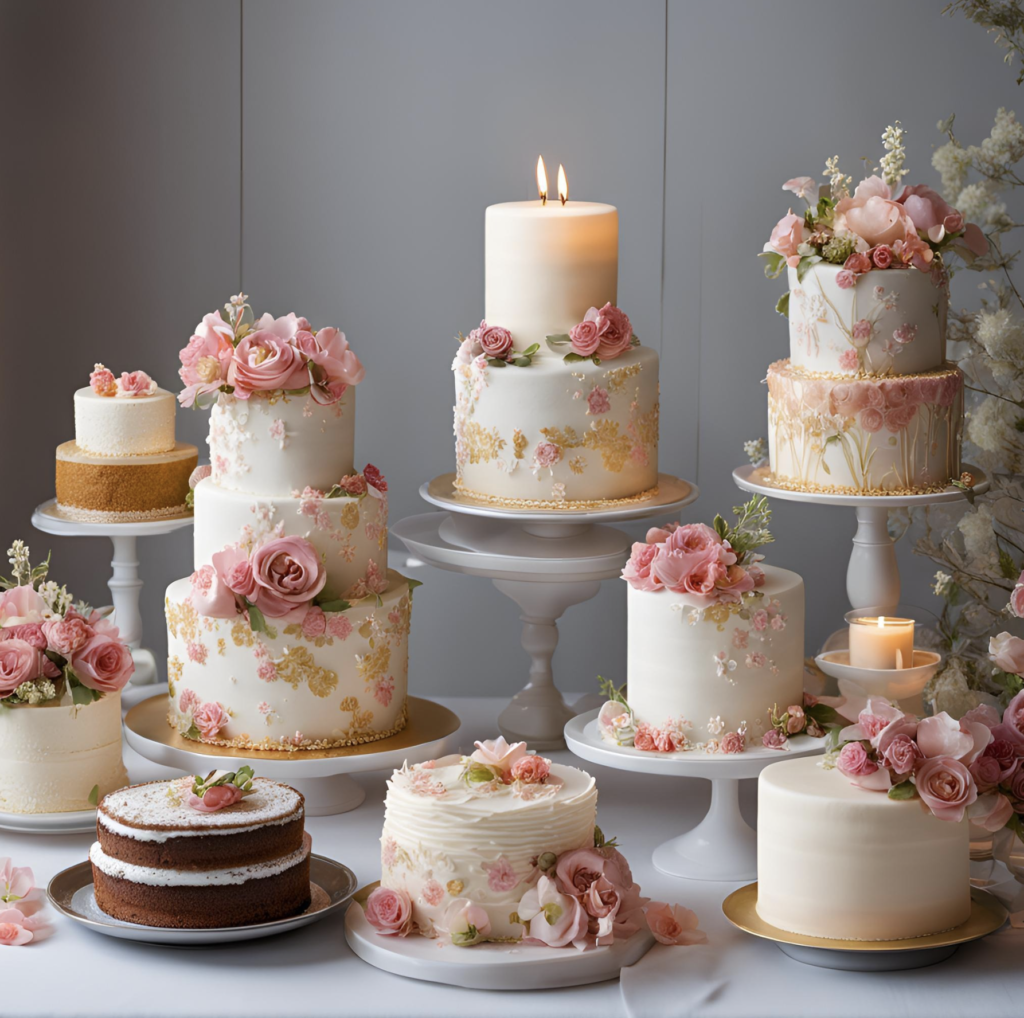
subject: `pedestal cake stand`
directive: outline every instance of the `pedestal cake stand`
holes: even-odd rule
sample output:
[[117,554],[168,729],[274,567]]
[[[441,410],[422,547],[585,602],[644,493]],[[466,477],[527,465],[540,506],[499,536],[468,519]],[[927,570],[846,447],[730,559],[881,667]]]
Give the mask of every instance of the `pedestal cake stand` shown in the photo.
[[739,804],[739,780],[757,777],[763,768],[781,760],[821,754],[826,740],[803,735],[790,738],[786,750],[774,750],[759,746],[747,748],[743,753],[728,755],[699,752],[664,754],[611,745],[602,738],[596,721],[599,711],[591,711],[573,718],[565,727],[565,738],[570,750],[584,760],[621,770],[654,775],[703,778],[712,781],[712,798],[708,813],[695,828],[664,843],[654,850],[653,863],[659,871],[671,876],[708,881],[743,881],[756,879],[756,833],[741,816]]
[[349,776],[355,772],[396,769],[406,762],[422,762],[442,755],[445,743],[460,727],[460,718],[438,703],[413,697],[408,697],[409,719],[405,729],[392,737],[360,745],[331,750],[286,752],[241,750],[204,744],[185,739],[167,724],[168,695],[165,686],[163,692],[145,699],[129,710],[124,720],[125,737],[130,747],[148,760],[176,768],[186,773],[204,774],[214,769],[235,769],[244,764],[253,765],[258,775],[288,783],[305,795],[305,811],[310,816],[334,815],[356,809],[365,798],[365,791]]
[[139,602],[143,582],[140,577],[137,544],[138,537],[161,536],[193,525],[192,513],[160,519],[119,523],[113,522],[82,522],[65,516],[52,498],[38,506],[33,513],[31,523],[37,530],[57,536],[108,537],[113,544],[112,575],[108,581],[116,622],[123,638],[131,648],[136,667],[132,680],[135,685],[153,684],[158,675],[154,654],[142,646],[142,621]]
[[[772,483],[768,467],[745,465],[733,470],[733,480],[742,490],[776,499],[816,504],[853,507],[856,511],[857,527],[847,574],[847,593],[852,608],[889,607],[899,604],[901,583],[894,544],[887,530],[888,511],[893,508],[909,508],[953,502],[963,499],[965,495],[961,489],[951,486],[941,492],[925,494],[851,495],[797,491],[779,487]],[[983,472],[971,466],[963,467],[975,477],[974,492],[979,495],[988,490],[990,482]]]
[[584,511],[549,509],[508,509],[485,505],[454,491],[454,474],[449,472],[420,487],[421,498],[446,511],[407,517],[390,528],[414,556],[435,567],[491,579],[497,589],[518,604],[523,627],[522,644],[530,658],[529,681],[499,716],[499,729],[508,740],[526,741],[539,751],[564,748],[563,727],[577,712],[565,702],[555,683],[552,660],[558,641],[557,621],[568,608],[596,596],[602,580],[620,575],[632,540],[627,534],[603,524],[671,515],[697,499],[699,493],[695,484],[660,473],[657,494],[637,504]]

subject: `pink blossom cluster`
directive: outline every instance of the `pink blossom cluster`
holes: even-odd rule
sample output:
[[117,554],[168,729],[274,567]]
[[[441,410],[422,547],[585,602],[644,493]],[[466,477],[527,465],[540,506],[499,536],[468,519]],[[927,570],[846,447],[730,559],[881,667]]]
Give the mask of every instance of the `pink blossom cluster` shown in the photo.
[[477,764],[482,764],[491,770],[497,780],[504,784],[511,784],[517,782],[528,785],[545,783],[550,775],[551,761],[541,756],[528,753],[525,741],[510,744],[500,735],[496,740],[476,741],[474,752],[469,756],[469,760]]
[[649,530],[645,542],[634,542],[630,558],[621,575],[634,589],[648,592],[667,589],[677,593],[690,595],[696,605],[708,605],[721,602],[735,602],[764,583],[764,571],[754,562],[740,566],[728,540],[723,539],[713,528],[701,523],[684,525],[674,524]]
[[266,313],[249,328],[241,323],[243,307],[237,307],[230,321],[218,313],[206,314],[181,352],[179,375],[184,386],[178,398],[183,406],[191,406],[199,396],[219,391],[232,392],[236,398],[246,400],[255,393],[302,390],[308,386],[311,397],[321,405],[335,404],[349,387],[362,381],[366,371],[341,332],[333,326],[314,330],[307,319],[292,313],[276,319]]
[[515,355],[512,333],[506,328],[496,325],[490,325],[483,319],[477,328],[471,330],[461,343],[455,359],[455,364],[469,364],[481,356],[502,361],[511,361]]
[[623,310],[607,302],[602,308],[591,307],[586,313],[583,320],[570,329],[569,336],[573,352],[582,357],[596,357],[602,361],[616,358],[628,350],[632,344],[633,332],[630,320]]
[[178,702],[178,712],[182,719],[191,721],[198,730],[204,741],[213,741],[230,720],[230,714],[216,701],[203,702],[193,690],[186,688],[181,692]]
[[0,593],[0,700],[10,697],[21,684],[39,679],[58,679],[66,672],[84,686],[100,693],[116,692],[123,688],[135,671],[130,649],[119,637],[119,630],[97,610],[86,616],[70,606],[63,616],[55,615],[32,585],[20,585]]
[[157,390],[157,385],[147,373],[140,370],[122,373],[118,378],[101,363],[96,363],[89,377],[90,387],[96,395],[104,397],[119,397],[132,398],[152,395]]
[[43,905],[43,896],[40,888],[36,887],[32,868],[14,866],[10,857],[0,857],[0,946],[17,947],[44,940],[52,931],[44,917],[38,914]]

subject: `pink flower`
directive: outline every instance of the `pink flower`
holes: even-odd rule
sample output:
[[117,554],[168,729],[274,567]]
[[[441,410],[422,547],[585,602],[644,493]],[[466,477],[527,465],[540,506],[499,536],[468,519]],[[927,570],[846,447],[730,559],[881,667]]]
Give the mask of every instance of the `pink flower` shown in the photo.
[[485,325],[481,324],[480,342],[483,353],[493,358],[506,359],[513,348],[513,338],[510,331],[500,326]]
[[969,764],[968,768],[974,780],[979,792],[988,792],[994,789],[1003,779],[1003,771],[997,759],[991,756],[982,755]]
[[698,929],[699,918],[693,911],[677,904],[672,906],[661,902],[651,902],[643,911],[651,932],[659,943],[674,946],[688,946],[707,943],[708,938],[705,932]]
[[394,680],[391,675],[378,677],[374,682],[373,695],[374,699],[386,707],[389,705],[393,697],[395,686]]
[[676,593],[692,595],[701,605],[715,603],[718,583],[727,580],[728,567],[723,563],[717,547],[695,552],[675,551],[667,544],[660,547],[651,567],[652,576],[659,582]]
[[919,238],[916,232],[910,231],[905,240],[896,240],[893,245],[894,254],[903,262],[907,264],[912,264],[921,271],[930,271],[929,267],[934,255],[930,246]]
[[193,606],[200,615],[215,618],[230,618],[237,614],[238,610],[235,595],[214,566],[209,564],[202,566],[191,575],[191,598]]
[[843,746],[837,759],[836,767],[854,783],[871,790],[887,790],[889,783],[888,772],[879,769],[876,763],[870,759],[861,742],[848,742]]
[[898,734],[888,741],[885,750],[881,754],[882,762],[898,775],[907,775],[912,773],[916,765],[923,757],[919,747],[911,737],[905,734]]
[[583,941],[588,931],[589,919],[575,893],[562,893],[556,883],[545,875],[541,875],[535,887],[528,890],[515,909],[526,928],[525,938],[554,947],[563,947],[578,941]]
[[41,623],[45,620],[46,604],[36,590],[30,585],[22,585],[0,592],[0,626],[7,627],[28,623]]
[[151,395],[157,388],[156,384],[146,372],[140,370],[131,372],[123,372],[117,383],[117,395],[130,398]]
[[118,639],[103,634],[97,633],[78,649],[71,658],[71,666],[77,678],[86,687],[103,692],[117,692],[125,686],[134,672],[134,664],[130,649]]
[[872,261],[878,269],[886,269],[890,267],[893,259],[893,255],[891,247],[886,244],[880,244],[872,249],[870,253]]
[[430,879],[424,885],[422,889],[422,896],[427,905],[435,908],[443,899],[445,891],[441,884],[434,879]]
[[201,799],[196,793],[191,793],[186,801],[189,806],[198,811],[210,813],[234,804],[242,800],[243,794],[241,790],[231,783],[208,788]]
[[598,313],[597,323],[600,340],[597,353],[601,360],[608,360],[616,358],[629,349],[631,345],[633,332],[630,320],[622,310],[607,302]]
[[327,629],[332,637],[343,641],[349,637],[353,630],[352,623],[341,613],[329,615],[327,623]]
[[491,932],[490,916],[486,910],[468,899],[462,898],[453,902],[446,911],[442,925],[447,931],[453,945],[466,947],[472,946],[485,940]]
[[875,177],[862,182],[858,187],[854,196],[841,199],[835,207],[835,228],[838,233],[847,230],[859,236],[871,247],[884,244],[890,246],[912,235],[916,238],[915,226],[903,205],[889,199],[889,187]]
[[209,741],[214,740],[222,729],[230,722],[230,717],[217,701],[208,701],[193,712],[193,720],[203,739]]
[[993,833],[1003,828],[1013,815],[1014,811],[1011,801],[1001,793],[990,792],[979,796],[967,812],[971,822]]
[[963,228],[963,217],[936,192],[925,185],[905,186],[896,201],[903,205],[916,231],[926,234],[935,244],[942,240],[947,228],[945,224],[948,218],[951,227],[957,227],[949,232],[960,232]]
[[541,756],[533,754],[520,757],[513,765],[511,769],[511,777],[526,784],[539,784],[544,782],[550,774],[551,761]]
[[836,276],[836,284],[842,289],[849,289],[854,287],[856,282],[856,277],[853,272],[847,269],[841,269]]
[[937,818],[958,823],[963,818],[965,809],[977,799],[977,791],[974,781],[966,767],[959,761],[947,756],[927,758],[918,768],[915,775],[916,789],[923,802]]
[[250,560],[254,580],[256,584],[256,605],[264,615],[274,618],[282,617],[292,610],[309,603],[323,588],[326,582],[326,573],[318,552],[310,542],[300,537],[286,536],[273,539],[255,549]]
[[745,752],[745,741],[743,736],[739,732],[732,731],[726,733],[721,739],[719,743],[719,752],[727,754],[733,754]]
[[855,251],[849,255],[844,263],[844,269],[848,270],[856,275],[864,274],[872,269],[872,261],[866,253]]
[[996,666],[1005,672],[1018,675],[1024,674],[1024,640],[1007,632],[1003,632],[989,639],[989,654]]
[[27,916],[21,910],[14,908],[0,910],[0,946],[22,946],[30,942],[47,927],[45,920],[37,916]]
[[769,621],[768,613],[763,609],[758,609],[751,617],[752,626],[756,632],[763,632],[767,628]]
[[[724,602],[738,602],[742,600],[742,595],[755,589],[755,579],[753,575],[739,565],[732,565],[725,568],[725,574],[716,581],[717,595],[718,600]],[[773,619],[773,624],[777,620]]]
[[326,620],[323,610],[316,606],[311,606],[304,617],[302,624],[302,631],[304,636],[308,639],[312,640],[317,638],[323,636],[326,630]]
[[797,196],[809,201],[816,199],[818,195],[818,186],[814,177],[807,176],[788,179],[782,186],[783,191],[790,191]]
[[397,856],[397,843],[391,837],[386,837],[383,842],[382,849],[382,865],[386,868],[391,868],[395,863]]
[[798,251],[799,246],[809,238],[809,232],[804,223],[804,217],[793,214],[791,209],[788,214],[780,220],[772,231],[769,241],[770,247],[786,258],[787,265],[794,268],[799,264],[800,258]]
[[470,760],[489,766],[501,774],[511,771],[516,763],[527,755],[526,742],[520,742],[509,744],[502,735],[494,740],[476,741],[474,744],[476,748],[470,756]]
[[178,706],[180,713],[185,714],[196,709],[201,704],[199,698],[193,690],[186,688],[181,694],[179,699]]
[[354,352],[350,349],[344,333],[333,327],[322,328],[314,335],[309,331],[308,324],[304,319],[298,319],[299,324],[305,322],[306,328],[298,330],[295,335],[295,347],[306,355],[311,397],[320,405],[330,405],[340,399],[349,385],[358,385],[365,376],[365,369]]
[[117,384],[113,373],[106,368],[102,364],[96,363],[93,371],[90,375],[90,386],[95,393],[100,396],[107,397],[114,396],[117,391]]
[[179,353],[180,364],[179,375],[185,387],[178,397],[180,403],[187,407],[192,406],[196,396],[215,391],[225,384],[234,351],[232,326],[215,312],[205,316],[186,346]]
[[860,319],[854,323],[851,331],[853,339],[859,341],[856,345],[863,346],[869,340],[873,332],[873,326],[871,322],[866,319]]
[[308,382],[308,372],[301,356],[295,346],[275,335],[272,331],[261,329],[243,338],[235,348],[227,378],[228,383],[234,386],[234,394],[237,399],[247,399],[256,391],[291,390],[303,388]]
[[482,868],[487,874],[488,885],[491,890],[497,892],[506,892],[512,890],[520,883],[520,879],[508,859],[502,856],[492,863],[483,863]]
[[918,746],[925,758],[948,756],[958,760],[970,753],[974,746],[974,737],[967,732],[961,731],[960,723],[951,717],[947,712],[943,711],[937,715],[921,719],[918,724],[916,738]]
[[1009,607],[1011,612],[1015,617],[1024,618],[1024,573],[1022,573],[1020,578],[1018,578],[1010,598]]
[[28,867],[15,867],[10,857],[1,857],[0,862],[0,903],[8,904],[26,898],[31,892],[34,886],[34,875],[32,869]]
[[646,543],[651,544],[664,543],[674,531],[680,527],[680,523],[670,523],[660,527],[652,527],[648,529],[645,537]]
[[353,475],[346,475],[340,479],[339,485],[346,493],[352,496],[358,496],[366,493],[367,489],[367,482],[363,475],[359,474]]
[[592,415],[599,415],[607,413],[611,408],[610,399],[607,390],[597,385],[595,385],[591,390],[587,397],[588,409],[588,413]]
[[36,623],[24,623],[19,625],[11,626],[0,630],[0,640],[11,639],[18,639],[26,642],[36,649],[42,651],[46,649],[48,645],[43,625]]
[[916,339],[917,331],[917,324],[903,323],[894,330],[893,335],[893,340],[902,346],[906,346]]
[[872,407],[868,407],[861,411],[859,421],[861,428],[870,434],[877,433],[885,423],[885,416],[881,410]]
[[395,935],[404,937],[410,933],[413,927],[412,904],[408,895],[404,891],[378,886],[368,897],[364,907],[364,913],[367,920],[379,934],[388,936]]
[[788,741],[787,736],[775,728],[773,728],[764,733],[762,740],[762,744],[765,748],[781,750],[786,748]]
[[534,456],[534,461],[539,468],[548,468],[552,467],[560,461],[562,454],[560,446],[550,441],[539,442],[535,449]]
[[793,735],[798,734],[803,731],[806,726],[806,719],[805,712],[801,706],[797,705],[790,705],[786,711],[788,717],[786,725],[788,734]]
[[630,558],[623,570],[622,577],[635,589],[645,591],[652,591],[660,589],[664,585],[652,574],[651,567],[653,561],[659,550],[658,545],[635,542],[632,547]]
[[379,492],[383,493],[388,491],[388,486],[381,471],[372,464],[368,462],[363,471],[363,475],[369,485],[376,489]]
[[1024,756],[1024,690],[1011,700],[1004,711],[1001,724],[992,729],[992,733],[995,740],[1004,740],[1013,745],[1019,755]]
[[596,353],[600,340],[596,318],[596,309],[590,309],[595,311],[595,318],[588,318],[572,327],[569,332],[572,350],[582,357],[588,357]]

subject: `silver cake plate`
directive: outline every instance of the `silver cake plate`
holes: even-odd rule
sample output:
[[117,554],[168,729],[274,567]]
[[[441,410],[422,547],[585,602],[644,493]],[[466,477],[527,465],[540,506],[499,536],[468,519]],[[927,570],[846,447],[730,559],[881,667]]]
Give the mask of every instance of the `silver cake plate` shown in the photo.
[[316,854],[310,854],[310,873],[312,902],[306,911],[298,915],[269,922],[230,927],[199,929],[154,927],[120,921],[102,911],[96,903],[91,865],[88,861],[76,864],[56,874],[46,888],[49,900],[58,911],[71,920],[98,933],[115,938],[185,948],[257,939],[277,935],[314,923],[346,906],[358,889],[358,882],[352,870],[340,863]]
[[96,825],[96,808],[80,811],[45,813],[16,813],[0,812],[0,830],[24,833],[61,835],[93,832]]

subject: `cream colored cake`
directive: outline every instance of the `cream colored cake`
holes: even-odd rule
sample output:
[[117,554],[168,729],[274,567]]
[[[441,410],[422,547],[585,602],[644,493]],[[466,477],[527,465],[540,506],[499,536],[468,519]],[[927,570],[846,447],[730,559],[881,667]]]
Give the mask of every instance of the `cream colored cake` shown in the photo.
[[94,456],[113,457],[148,455],[167,452],[175,447],[175,421],[176,399],[171,392],[158,388],[151,394],[135,396],[101,395],[89,387],[83,387],[74,393],[75,440],[81,452]]
[[858,787],[836,769],[826,770],[818,758],[802,758],[775,763],[761,772],[758,783],[758,915],[766,922],[788,932],[836,940],[878,941],[920,937],[957,927],[971,914],[968,821],[950,822],[928,813],[917,798],[896,802],[883,794]]
[[73,705],[69,698],[57,698],[38,704],[13,704],[0,708],[0,812],[19,813],[51,813],[87,810],[95,806],[99,798],[127,784],[128,778],[122,759],[120,693],[114,692],[85,705]]

